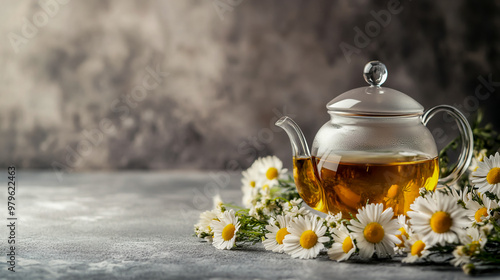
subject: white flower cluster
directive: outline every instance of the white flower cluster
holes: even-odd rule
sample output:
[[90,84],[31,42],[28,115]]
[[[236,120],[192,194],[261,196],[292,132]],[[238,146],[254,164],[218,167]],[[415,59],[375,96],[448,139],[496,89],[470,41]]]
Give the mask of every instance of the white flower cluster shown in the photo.
[[242,172],[243,177],[241,181],[242,185],[243,198],[242,202],[245,207],[250,209],[250,215],[255,217],[260,218],[266,215],[270,215],[280,205],[276,205],[274,199],[281,194],[281,189],[279,186],[279,179],[286,179],[287,168],[283,168],[283,163],[275,156],[268,156],[266,157],[257,159],[250,168]]
[[316,257],[324,247],[324,243],[329,241],[330,237],[326,236],[327,228],[324,224],[324,219],[318,216],[307,214],[306,215],[298,214],[292,216],[291,212],[284,215],[278,215],[276,219],[272,218],[266,228],[270,232],[266,234],[266,238],[263,242],[265,248],[274,252],[281,253],[285,252],[295,258],[307,259]]
[[418,197],[410,207],[411,211],[407,213],[410,219],[406,235],[408,240],[404,249],[409,255],[402,261],[412,262],[425,257],[430,253],[429,249],[436,246],[450,246],[455,247],[451,263],[456,266],[462,266],[466,272],[471,270],[471,262],[484,248],[488,240],[488,236],[500,222],[498,215],[500,211],[499,201],[500,191],[500,156],[499,152],[487,158],[484,151],[477,153],[474,161],[476,166],[472,168],[471,180],[475,187],[471,190],[455,191],[457,190],[429,192],[421,189],[421,197]]
[[[363,259],[371,258],[374,254],[380,257],[390,257],[396,254],[406,256],[402,262],[413,262],[427,258],[440,248],[454,248],[452,264],[456,266],[462,266],[465,272],[472,270],[474,261],[485,248],[491,235],[496,234],[496,239],[500,238],[500,208],[499,204],[500,188],[500,153],[477,160],[477,167],[472,173],[472,181],[475,187],[461,191],[440,187],[435,191],[421,190],[420,195],[412,204],[407,214],[394,218],[393,208],[384,209],[384,204],[368,204],[361,208],[352,220],[343,219],[342,213],[330,214],[325,218],[314,215],[302,205],[302,200],[297,198],[288,200],[279,197],[288,187],[282,184],[286,177],[286,169],[282,169],[282,162],[274,156],[259,159],[247,170],[243,172],[243,203],[247,209],[247,216],[239,216],[262,224],[260,236],[266,249],[278,253],[288,253],[291,257],[306,259],[315,258],[322,250],[326,250],[330,259],[338,261],[348,260],[354,254]],[[220,249],[230,249],[234,247],[242,224],[233,210],[226,210],[219,198],[215,203],[215,209],[201,214],[200,221],[195,227],[195,231],[198,236],[213,242],[214,246]]]
[[209,211],[201,212],[198,223],[194,225],[194,231],[198,238],[204,238],[206,241],[211,243],[213,240],[213,231],[212,222],[216,221],[220,221],[223,217],[223,212],[225,212],[225,208],[220,197],[220,195],[216,195],[213,199],[214,209]]

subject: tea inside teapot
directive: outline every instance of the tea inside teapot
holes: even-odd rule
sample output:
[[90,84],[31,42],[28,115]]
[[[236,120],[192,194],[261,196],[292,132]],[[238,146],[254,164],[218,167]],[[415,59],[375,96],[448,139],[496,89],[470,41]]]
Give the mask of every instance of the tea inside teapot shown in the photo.
[[409,209],[415,198],[419,196],[419,190],[422,186],[429,190],[434,190],[438,182],[439,172],[438,157],[430,158],[424,155],[386,154],[367,154],[351,153],[337,157],[321,158],[313,156],[309,158],[294,158],[294,177],[298,192],[308,205],[320,212],[343,213],[344,218],[350,218],[350,213],[354,214],[360,208],[367,203],[382,203],[387,207],[392,207],[396,215],[405,214]]

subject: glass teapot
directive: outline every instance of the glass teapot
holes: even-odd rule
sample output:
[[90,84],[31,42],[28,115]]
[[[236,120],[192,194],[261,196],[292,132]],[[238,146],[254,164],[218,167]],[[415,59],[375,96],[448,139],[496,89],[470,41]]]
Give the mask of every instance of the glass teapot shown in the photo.
[[[465,172],[471,161],[473,150],[473,135],[467,120],[459,110],[447,105],[436,106],[424,112],[424,108],[408,95],[393,89],[381,87],[387,77],[388,72],[384,64],[374,60],[364,67],[364,78],[371,86],[353,89],[338,96],[329,102],[326,107],[332,119],[323,125],[316,135],[310,152],[304,136],[298,125],[291,118],[284,116],[275,124],[285,130],[290,139],[293,152],[293,173],[298,192],[304,201],[312,208],[327,213],[343,213],[344,218],[348,218],[367,203],[383,203],[385,207],[393,207],[395,215],[406,214],[415,198],[419,196],[419,189],[423,187],[429,190],[434,190],[438,184],[452,184]],[[437,113],[443,111],[455,117],[462,139],[462,150],[455,168],[447,177],[439,179],[438,151],[433,136],[425,125]]]

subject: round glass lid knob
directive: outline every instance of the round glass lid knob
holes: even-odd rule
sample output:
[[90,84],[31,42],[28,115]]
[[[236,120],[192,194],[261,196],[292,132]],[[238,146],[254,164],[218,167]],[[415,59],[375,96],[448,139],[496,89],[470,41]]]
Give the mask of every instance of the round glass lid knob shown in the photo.
[[387,69],[385,65],[379,61],[371,61],[366,64],[364,68],[363,75],[366,82],[372,86],[380,86],[386,81],[388,73]]

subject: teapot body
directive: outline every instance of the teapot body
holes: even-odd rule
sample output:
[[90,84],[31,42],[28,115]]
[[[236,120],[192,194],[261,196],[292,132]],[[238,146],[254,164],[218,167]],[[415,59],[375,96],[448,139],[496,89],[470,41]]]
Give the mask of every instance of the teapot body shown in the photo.
[[[436,145],[431,133],[423,124],[419,116],[399,117],[366,117],[332,114],[332,119],[321,128],[314,139],[310,158],[295,158],[294,163],[294,175],[299,192],[308,198],[309,205],[314,204],[314,208],[323,212],[337,213],[341,211],[344,217],[350,217],[349,213],[354,213],[368,202],[373,203],[382,203],[387,207],[392,207],[396,215],[405,214],[414,200],[419,194],[419,189],[423,187],[429,190],[434,190],[438,182],[439,170]],[[317,180],[317,187],[315,193],[308,190],[313,185],[309,182]],[[303,161],[311,161],[304,165]]]

